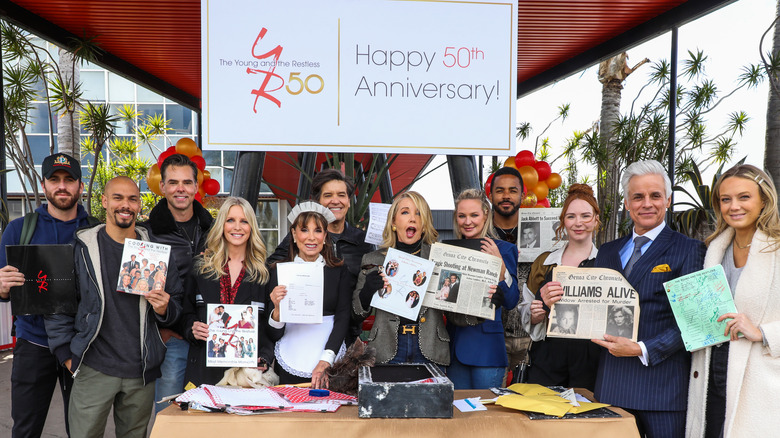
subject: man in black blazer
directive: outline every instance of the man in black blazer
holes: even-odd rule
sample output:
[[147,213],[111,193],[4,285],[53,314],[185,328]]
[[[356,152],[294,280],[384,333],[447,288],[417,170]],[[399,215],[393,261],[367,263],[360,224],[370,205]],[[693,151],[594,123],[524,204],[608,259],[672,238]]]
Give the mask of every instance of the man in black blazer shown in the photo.
[[450,274],[450,288],[448,296],[446,301],[451,302],[457,302],[457,299],[459,291],[459,277],[455,274]]
[[595,396],[599,401],[625,408],[635,415],[641,434],[650,437],[683,437],[685,430],[690,354],[685,349],[663,286],[664,282],[702,269],[705,247],[703,243],[671,230],[665,223],[665,214],[670,205],[671,183],[664,168],[658,161],[633,162],[625,171],[621,179],[626,207],[634,224],[632,235],[604,244],[599,250],[595,266],[609,268],[622,272],[639,294],[640,317],[638,331],[638,343],[627,338],[605,334],[603,339],[592,340],[603,347],[595,389]]

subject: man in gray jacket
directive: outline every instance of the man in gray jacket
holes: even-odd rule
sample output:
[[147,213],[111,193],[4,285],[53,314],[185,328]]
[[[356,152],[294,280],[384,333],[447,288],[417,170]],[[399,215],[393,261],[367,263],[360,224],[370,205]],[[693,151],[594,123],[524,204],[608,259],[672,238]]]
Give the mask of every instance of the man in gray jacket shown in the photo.
[[102,204],[106,211],[106,223],[76,231],[74,254],[79,304],[76,315],[49,315],[46,320],[50,348],[60,362],[73,372],[74,380],[69,409],[70,435],[76,437],[103,437],[109,411],[113,406],[117,437],[144,437],[151,412],[147,407],[153,402],[154,380],[160,376],[160,367],[166,351],[157,326],[169,327],[178,321],[181,310],[181,287],[175,265],[171,263],[166,282],[166,290],[153,290],[142,295],[116,292],[125,238],[151,240],[146,228],[136,226],[136,218],[141,208],[140,192],[134,181],[126,177],[116,177],[106,184]]

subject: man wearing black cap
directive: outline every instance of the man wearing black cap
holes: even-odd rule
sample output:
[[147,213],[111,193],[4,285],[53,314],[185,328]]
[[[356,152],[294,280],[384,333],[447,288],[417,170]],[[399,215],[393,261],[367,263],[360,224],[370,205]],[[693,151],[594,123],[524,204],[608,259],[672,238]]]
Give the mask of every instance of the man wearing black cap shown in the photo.
[[[73,380],[69,371],[62,367],[48,348],[48,340],[42,315],[21,315],[16,318],[15,324],[17,341],[14,350],[14,358],[12,368],[12,403],[11,414],[13,421],[12,437],[39,437],[42,432],[55,386],[59,378],[64,403],[66,424],[69,395]],[[88,214],[79,202],[83,190],[80,163],[69,155],[58,153],[45,158],[42,166],[43,178],[42,188],[48,202],[35,210],[29,217],[36,217],[34,229],[30,244],[68,244],[72,242],[75,230],[88,224]],[[20,218],[11,222],[3,233],[0,243],[0,284],[0,300],[8,300],[10,287],[24,285],[24,276],[17,268],[7,265],[5,246],[19,244],[25,218]]]

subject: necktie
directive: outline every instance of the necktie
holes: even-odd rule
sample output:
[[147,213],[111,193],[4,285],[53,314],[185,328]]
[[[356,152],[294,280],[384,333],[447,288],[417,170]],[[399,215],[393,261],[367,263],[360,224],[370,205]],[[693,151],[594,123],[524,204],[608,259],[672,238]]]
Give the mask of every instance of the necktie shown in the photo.
[[634,265],[642,256],[641,249],[650,239],[645,236],[637,236],[634,240],[634,248],[631,256],[624,269],[624,276],[627,278],[630,274],[632,270]]

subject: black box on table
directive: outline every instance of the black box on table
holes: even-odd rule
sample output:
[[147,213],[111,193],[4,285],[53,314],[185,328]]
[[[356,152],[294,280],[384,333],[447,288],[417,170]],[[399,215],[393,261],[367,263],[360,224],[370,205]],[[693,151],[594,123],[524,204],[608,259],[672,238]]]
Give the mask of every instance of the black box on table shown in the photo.
[[452,418],[454,390],[453,384],[435,364],[399,364],[397,365],[377,365],[373,367],[360,367],[359,374],[358,405],[360,418]]

